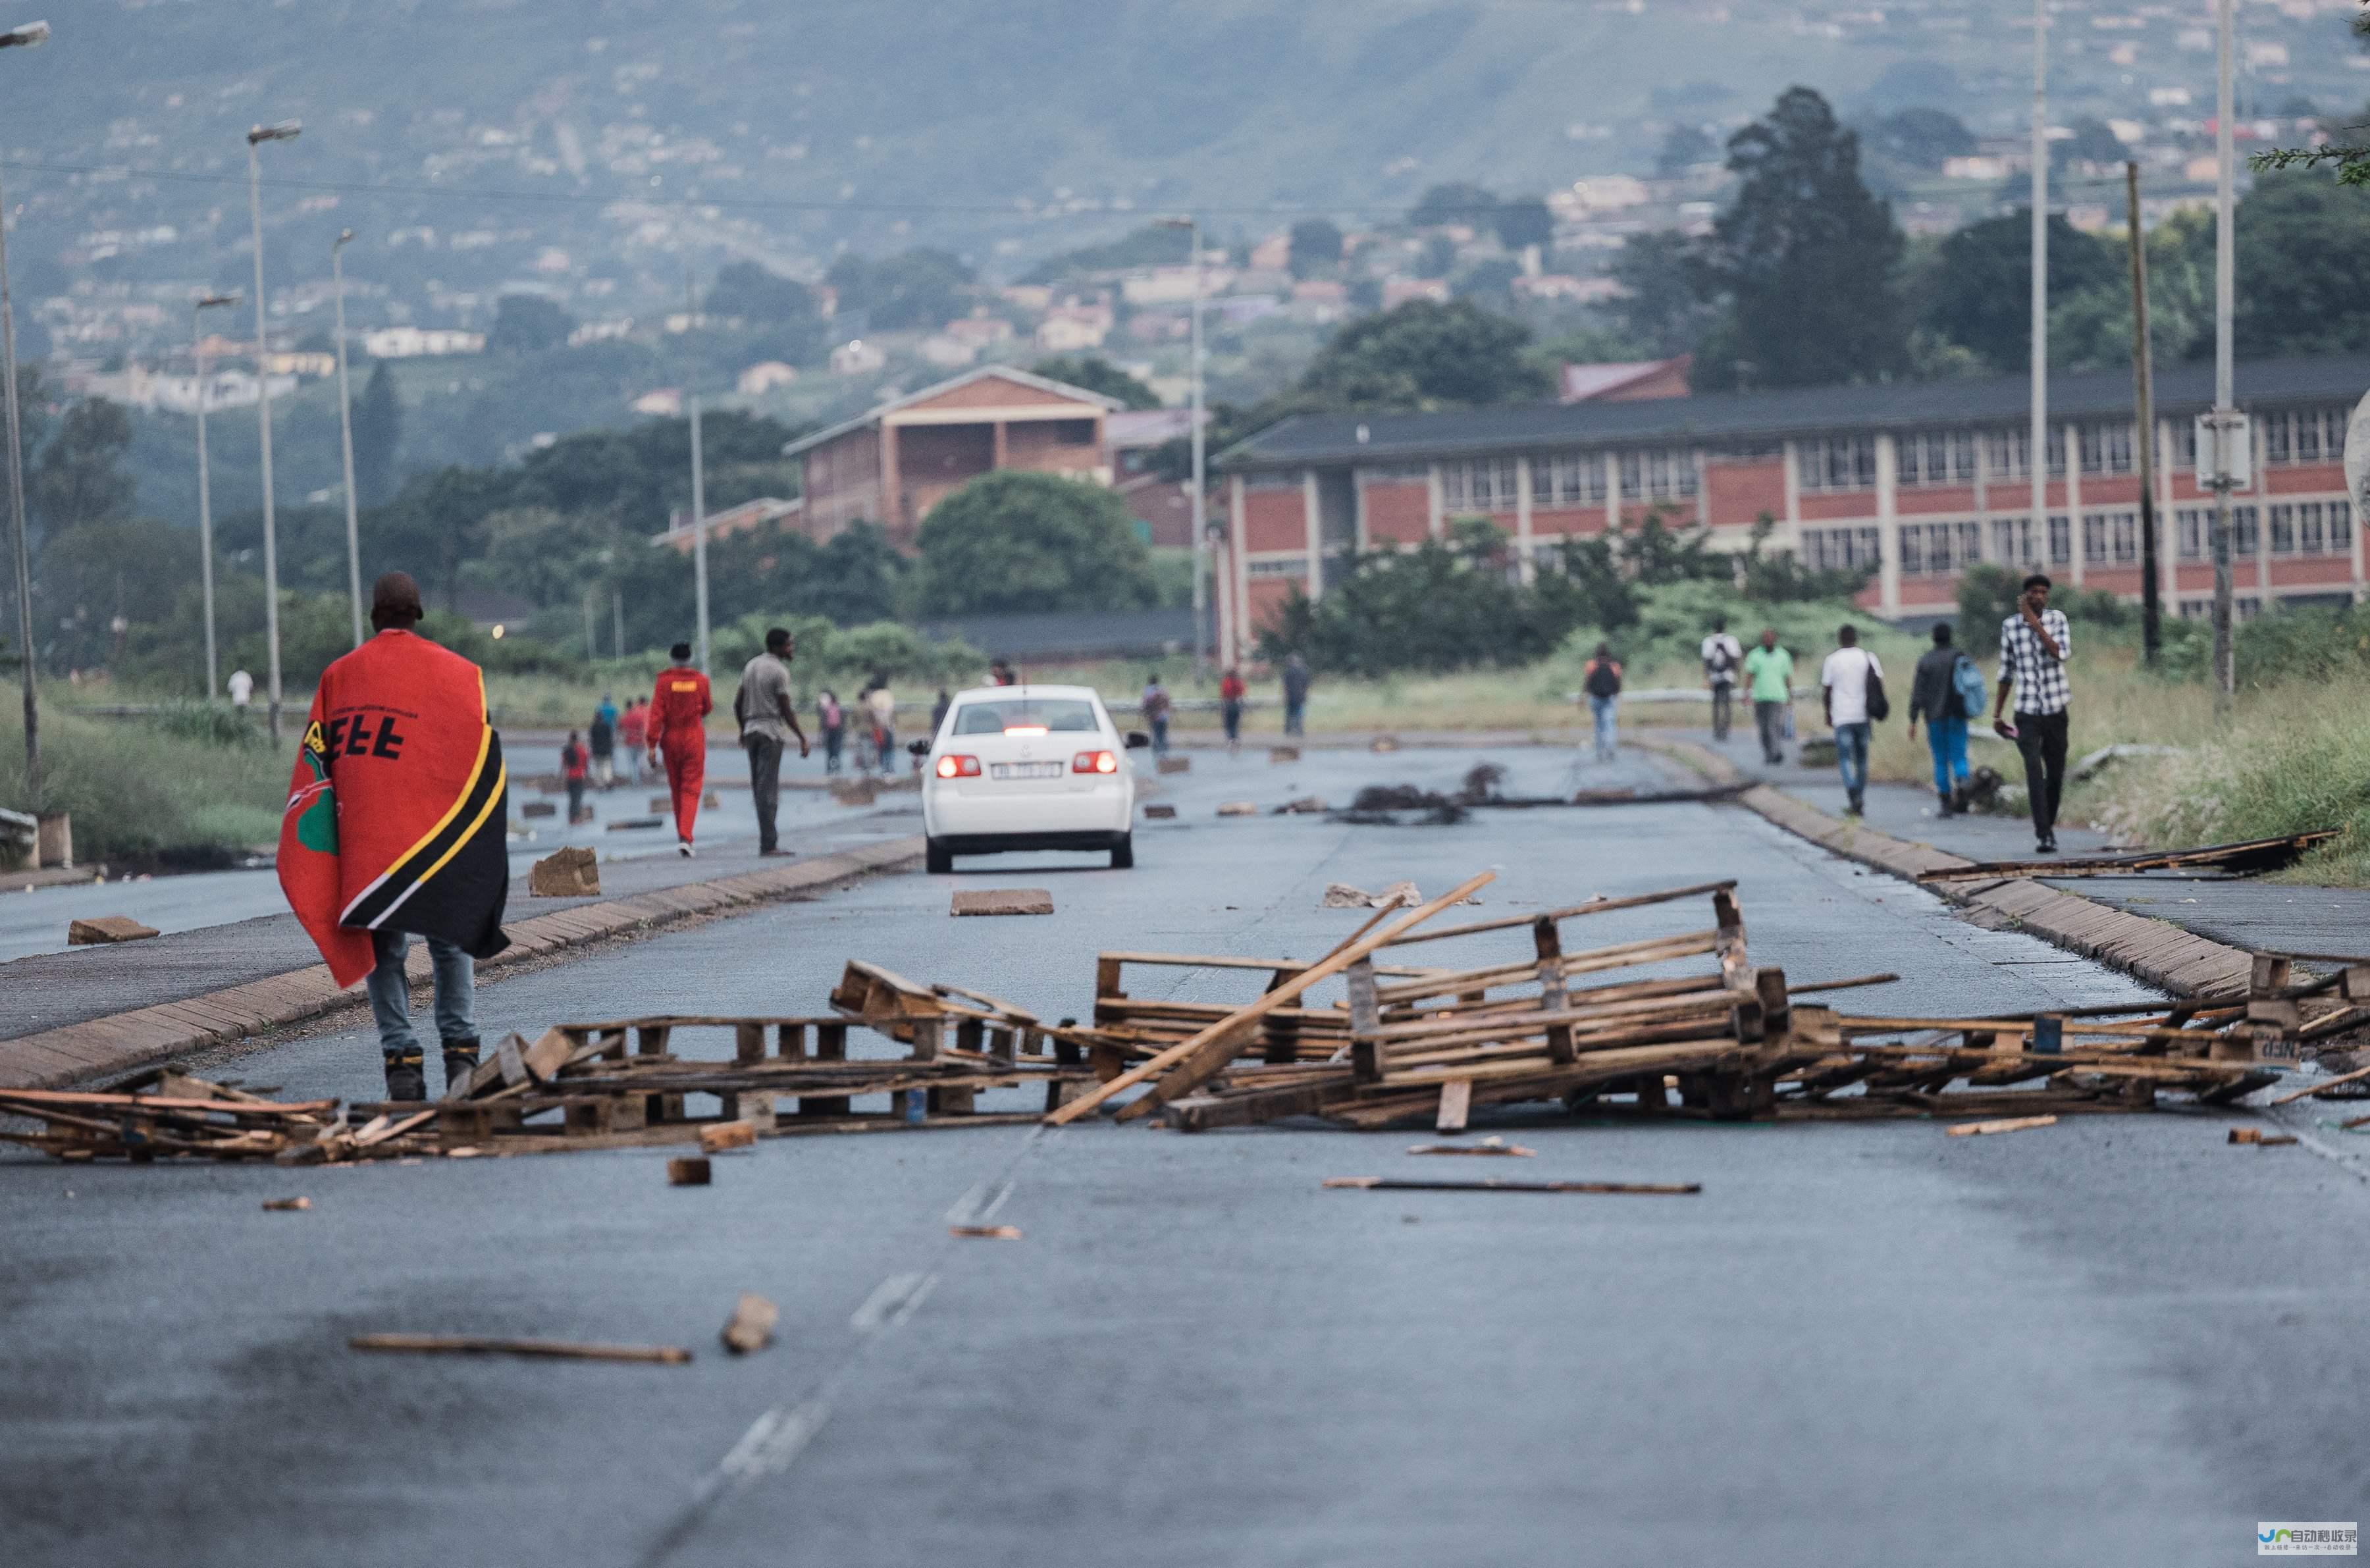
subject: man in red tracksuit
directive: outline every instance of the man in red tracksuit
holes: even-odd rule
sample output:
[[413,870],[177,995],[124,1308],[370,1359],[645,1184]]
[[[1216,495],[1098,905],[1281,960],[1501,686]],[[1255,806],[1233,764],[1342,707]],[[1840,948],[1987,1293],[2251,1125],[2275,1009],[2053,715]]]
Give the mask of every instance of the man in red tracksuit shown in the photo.
[[648,734],[653,767],[663,760],[679,835],[678,853],[686,858],[693,856],[694,828],[703,792],[707,739],[703,722],[713,708],[708,677],[691,666],[691,644],[678,641],[670,651],[673,664],[660,673],[648,713]]

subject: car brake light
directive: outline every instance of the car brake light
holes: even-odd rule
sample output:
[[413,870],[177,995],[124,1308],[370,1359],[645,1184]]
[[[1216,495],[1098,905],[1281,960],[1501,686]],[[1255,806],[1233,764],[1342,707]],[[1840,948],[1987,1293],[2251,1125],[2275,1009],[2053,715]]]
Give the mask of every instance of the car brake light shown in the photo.
[[943,778],[952,778],[960,777],[979,777],[982,771],[981,765],[977,756],[966,755],[946,755],[939,757],[936,766],[937,776]]
[[1074,773],[1114,774],[1118,769],[1118,759],[1111,751],[1094,751],[1076,754],[1072,766]]

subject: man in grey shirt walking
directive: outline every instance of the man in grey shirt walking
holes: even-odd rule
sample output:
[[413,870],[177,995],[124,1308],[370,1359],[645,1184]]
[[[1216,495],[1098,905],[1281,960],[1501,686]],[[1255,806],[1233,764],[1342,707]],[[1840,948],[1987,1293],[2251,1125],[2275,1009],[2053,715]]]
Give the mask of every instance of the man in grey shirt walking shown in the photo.
[[760,855],[770,857],[787,853],[778,847],[777,828],[780,764],[788,739],[796,735],[802,759],[809,754],[809,744],[796,716],[788,665],[794,656],[794,638],[787,628],[769,628],[765,636],[765,651],[745,664],[734,703],[734,713],[750,762],[752,792],[760,835]]

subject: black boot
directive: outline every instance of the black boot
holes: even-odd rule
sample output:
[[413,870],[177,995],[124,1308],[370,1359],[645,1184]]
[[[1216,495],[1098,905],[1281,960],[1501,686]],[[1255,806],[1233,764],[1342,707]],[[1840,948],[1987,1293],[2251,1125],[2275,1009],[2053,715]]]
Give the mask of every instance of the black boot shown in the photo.
[[457,1086],[464,1086],[479,1063],[480,1041],[475,1037],[463,1039],[444,1039],[442,1043],[446,1098],[452,1098]]
[[384,1057],[387,1101],[402,1102],[424,1102],[427,1099],[422,1051],[416,1045],[410,1047],[385,1050]]

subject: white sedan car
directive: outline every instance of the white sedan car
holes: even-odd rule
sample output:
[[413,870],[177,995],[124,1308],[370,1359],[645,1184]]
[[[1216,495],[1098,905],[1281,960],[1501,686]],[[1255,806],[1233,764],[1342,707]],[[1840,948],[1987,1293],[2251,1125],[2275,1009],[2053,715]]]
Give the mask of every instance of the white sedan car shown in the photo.
[[959,693],[925,754],[923,801],[928,871],[949,872],[954,856],[1030,849],[1109,850],[1113,869],[1131,868],[1134,781],[1125,751],[1150,744],[1146,735],[1120,732],[1095,690],[1085,686],[1024,686],[980,687]]

